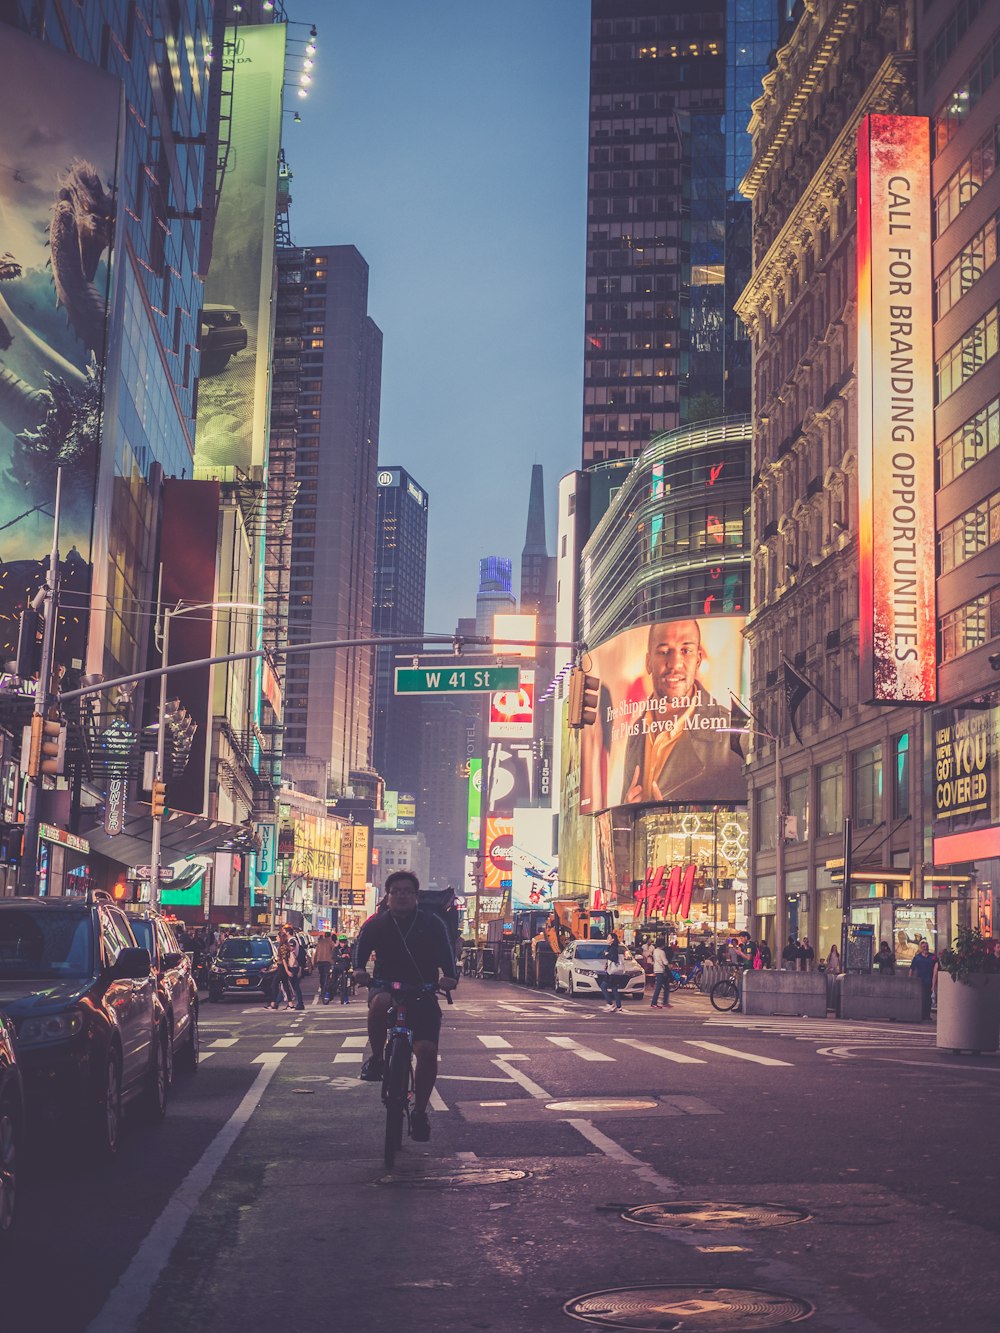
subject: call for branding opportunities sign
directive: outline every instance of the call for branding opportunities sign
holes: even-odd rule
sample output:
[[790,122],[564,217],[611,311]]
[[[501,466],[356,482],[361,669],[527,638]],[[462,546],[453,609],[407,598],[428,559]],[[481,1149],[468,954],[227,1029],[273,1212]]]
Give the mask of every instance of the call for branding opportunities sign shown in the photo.
[[930,199],[930,126],[926,117],[869,115],[859,125],[857,147],[859,574],[861,681],[870,702],[933,702],[936,697],[936,647],[933,392],[934,382]]

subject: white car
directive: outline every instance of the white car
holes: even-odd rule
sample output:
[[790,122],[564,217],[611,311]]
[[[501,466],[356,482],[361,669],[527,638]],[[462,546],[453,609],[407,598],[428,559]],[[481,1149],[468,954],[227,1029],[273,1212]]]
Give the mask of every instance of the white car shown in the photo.
[[[603,940],[578,940],[570,943],[557,958],[555,964],[555,989],[573,995],[601,994],[598,975],[607,971],[608,944]],[[626,978],[618,983],[621,997],[642,998],[645,986],[645,972],[629,950],[620,946],[619,957],[626,970]]]

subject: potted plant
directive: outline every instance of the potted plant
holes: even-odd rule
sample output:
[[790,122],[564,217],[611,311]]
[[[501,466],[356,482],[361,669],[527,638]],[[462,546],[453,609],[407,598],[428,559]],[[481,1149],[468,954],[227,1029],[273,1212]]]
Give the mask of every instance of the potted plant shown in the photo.
[[1000,955],[995,941],[984,937],[979,929],[962,927],[958,930],[954,947],[942,951],[939,960],[937,980],[937,1019],[936,1046],[954,1051],[993,1052],[1000,1048]]

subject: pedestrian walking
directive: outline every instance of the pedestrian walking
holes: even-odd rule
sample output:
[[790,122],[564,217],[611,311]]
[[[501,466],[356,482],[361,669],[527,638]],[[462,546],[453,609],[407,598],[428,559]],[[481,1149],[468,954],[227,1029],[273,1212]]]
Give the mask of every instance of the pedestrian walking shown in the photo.
[[[651,1007],[669,1007],[670,974],[664,936],[658,936],[653,947],[652,959],[653,987]],[[661,993],[663,997],[662,1003],[658,1003]]]
[[622,1003],[619,986],[625,975],[625,970],[621,962],[618,936],[614,931],[608,941],[606,971],[597,973],[597,981],[605,1000],[609,1011],[622,1012]]
[[922,940],[918,947],[918,952],[910,962],[910,974],[921,985],[922,1021],[930,1021],[932,1000],[938,969],[938,960],[936,955],[930,951],[928,940]]
[[807,937],[803,937],[799,945],[797,954],[799,966],[799,970],[803,972],[812,972],[815,960],[815,952],[811,945]]
[[267,1007],[276,1011],[279,1007],[280,998],[284,998],[289,1007],[293,1004],[294,996],[287,967],[287,962],[291,948],[291,943],[287,932],[283,927],[279,932],[276,944],[277,962],[275,970],[272,976],[272,993]]
[[302,970],[302,956],[306,947],[299,941],[294,928],[290,925],[286,925],[285,930],[287,934],[289,947],[285,962],[285,968],[295,999],[294,1007],[298,1010],[305,1009],[300,984],[300,978]]
[[881,975],[894,975],[896,970],[895,958],[887,941],[883,940],[880,944],[879,949],[874,959],[874,963]]
[[319,989],[320,995],[326,995],[334,958],[335,947],[331,932],[326,931],[317,942],[315,954],[315,959],[319,980]]

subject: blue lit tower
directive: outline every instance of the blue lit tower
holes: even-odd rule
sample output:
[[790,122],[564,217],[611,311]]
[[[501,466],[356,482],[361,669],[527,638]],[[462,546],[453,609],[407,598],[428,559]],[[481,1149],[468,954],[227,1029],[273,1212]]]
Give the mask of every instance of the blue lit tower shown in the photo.
[[492,635],[494,614],[512,612],[515,608],[515,600],[512,590],[512,562],[510,558],[498,556],[489,556],[481,559],[479,581],[476,603],[476,635]]

